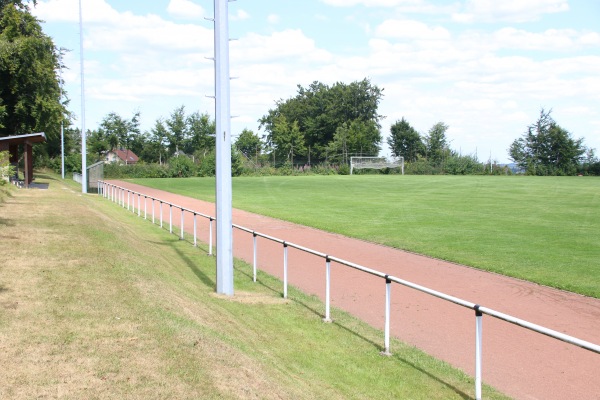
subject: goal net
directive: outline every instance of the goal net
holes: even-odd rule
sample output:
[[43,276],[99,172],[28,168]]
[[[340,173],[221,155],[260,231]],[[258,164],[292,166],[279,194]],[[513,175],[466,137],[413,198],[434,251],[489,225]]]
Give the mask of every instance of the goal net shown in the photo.
[[397,168],[401,168],[402,175],[404,175],[404,157],[399,157],[395,159],[389,160],[384,157],[351,157],[350,174],[353,174],[354,169],[374,169]]

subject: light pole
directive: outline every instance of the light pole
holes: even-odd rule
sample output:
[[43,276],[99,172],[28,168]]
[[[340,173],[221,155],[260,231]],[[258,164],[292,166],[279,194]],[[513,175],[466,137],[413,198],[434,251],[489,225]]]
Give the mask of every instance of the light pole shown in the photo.
[[80,59],[81,81],[81,141],[82,163],[82,193],[87,193],[87,148],[86,143],[85,120],[85,96],[84,73],[84,65],[83,42],[83,30],[82,13],[81,0],[79,0],[79,18],[80,40]]
[[217,227],[217,253],[216,257],[217,267],[216,273],[217,293],[232,296],[234,292],[233,282],[232,219],[232,192],[231,159],[230,106],[229,44],[228,19],[228,0],[214,0],[215,16],[215,45],[216,127],[216,205]]

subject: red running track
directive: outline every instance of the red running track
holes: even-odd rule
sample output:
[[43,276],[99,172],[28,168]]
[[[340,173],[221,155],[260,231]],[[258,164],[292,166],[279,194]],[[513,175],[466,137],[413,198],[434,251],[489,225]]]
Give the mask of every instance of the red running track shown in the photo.
[[[371,243],[239,210],[233,210],[233,223],[250,229],[371,268],[400,278],[543,326],[600,345],[600,300],[579,295]],[[485,315],[483,321],[483,381],[510,396],[519,399],[561,400],[572,399],[600,400],[600,355]],[[475,320],[473,311],[399,285],[392,285],[391,320],[391,335],[455,366],[473,376],[475,355]],[[331,305],[349,312],[377,328],[383,329],[384,320],[385,284],[384,280],[332,262],[331,275]],[[325,299],[325,263],[323,259],[288,247],[288,279],[290,284]],[[209,215],[215,215],[215,204],[121,181],[111,181],[116,185]],[[283,245],[258,238],[258,266],[261,271],[283,278]],[[234,230],[234,256],[252,264],[253,258],[252,234]],[[208,221],[198,217],[198,240],[208,243]],[[179,233],[180,211],[173,210],[174,235]],[[192,233],[194,223],[188,213],[185,217],[184,230]],[[168,230],[169,207],[163,206],[163,222]],[[146,208],[150,213],[150,200]],[[142,216],[144,209],[142,196]]]

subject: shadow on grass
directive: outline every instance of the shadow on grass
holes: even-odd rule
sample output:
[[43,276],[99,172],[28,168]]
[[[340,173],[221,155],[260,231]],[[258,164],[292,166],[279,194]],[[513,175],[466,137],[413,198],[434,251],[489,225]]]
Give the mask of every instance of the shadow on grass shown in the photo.
[[[196,262],[174,245],[177,241],[171,242],[149,242],[154,245],[163,246],[170,246],[186,264],[190,269],[200,280],[204,284],[209,287],[214,288],[216,287],[216,282],[210,277],[204,273],[201,269],[197,267]],[[200,253],[199,253],[199,257],[209,257]]]
[[0,218],[0,225],[6,226],[9,227],[15,226],[15,224],[14,220],[5,218]]
[[[393,354],[392,357],[400,362],[405,364],[424,374],[433,380],[445,386],[454,392],[463,399],[468,400],[473,400],[474,398],[455,386],[441,379],[437,376],[402,357],[402,356]],[[332,324],[348,333],[373,346],[374,350],[380,352],[384,350],[382,345],[356,331],[337,320],[333,319]],[[305,302],[292,296],[288,296],[288,300],[301,306],[320,318],[324,318],[324,316],[321,312]],[[282,291],[277,288],[273,287],[266,283],[257,276],[257,279],[256,283],[276,294],[282,295]],[[247,277],[252,280],[253,276],[248,272],[240,268],[236,268],[237,272]]]

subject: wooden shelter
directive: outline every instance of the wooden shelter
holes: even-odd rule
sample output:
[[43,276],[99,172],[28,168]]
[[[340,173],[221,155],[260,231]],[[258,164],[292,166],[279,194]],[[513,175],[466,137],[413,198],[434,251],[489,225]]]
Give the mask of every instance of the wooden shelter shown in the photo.
[[18,165],[19,159],[19,145],[23,145],[24,161],[24,183],[27,188],[33,182],[33,165],[32,144],[39,143],[47,140],[44,132],[30,134],[9,136],[0,138],[0,151],[8,151],[10,155],[10,163],[14,165]]

